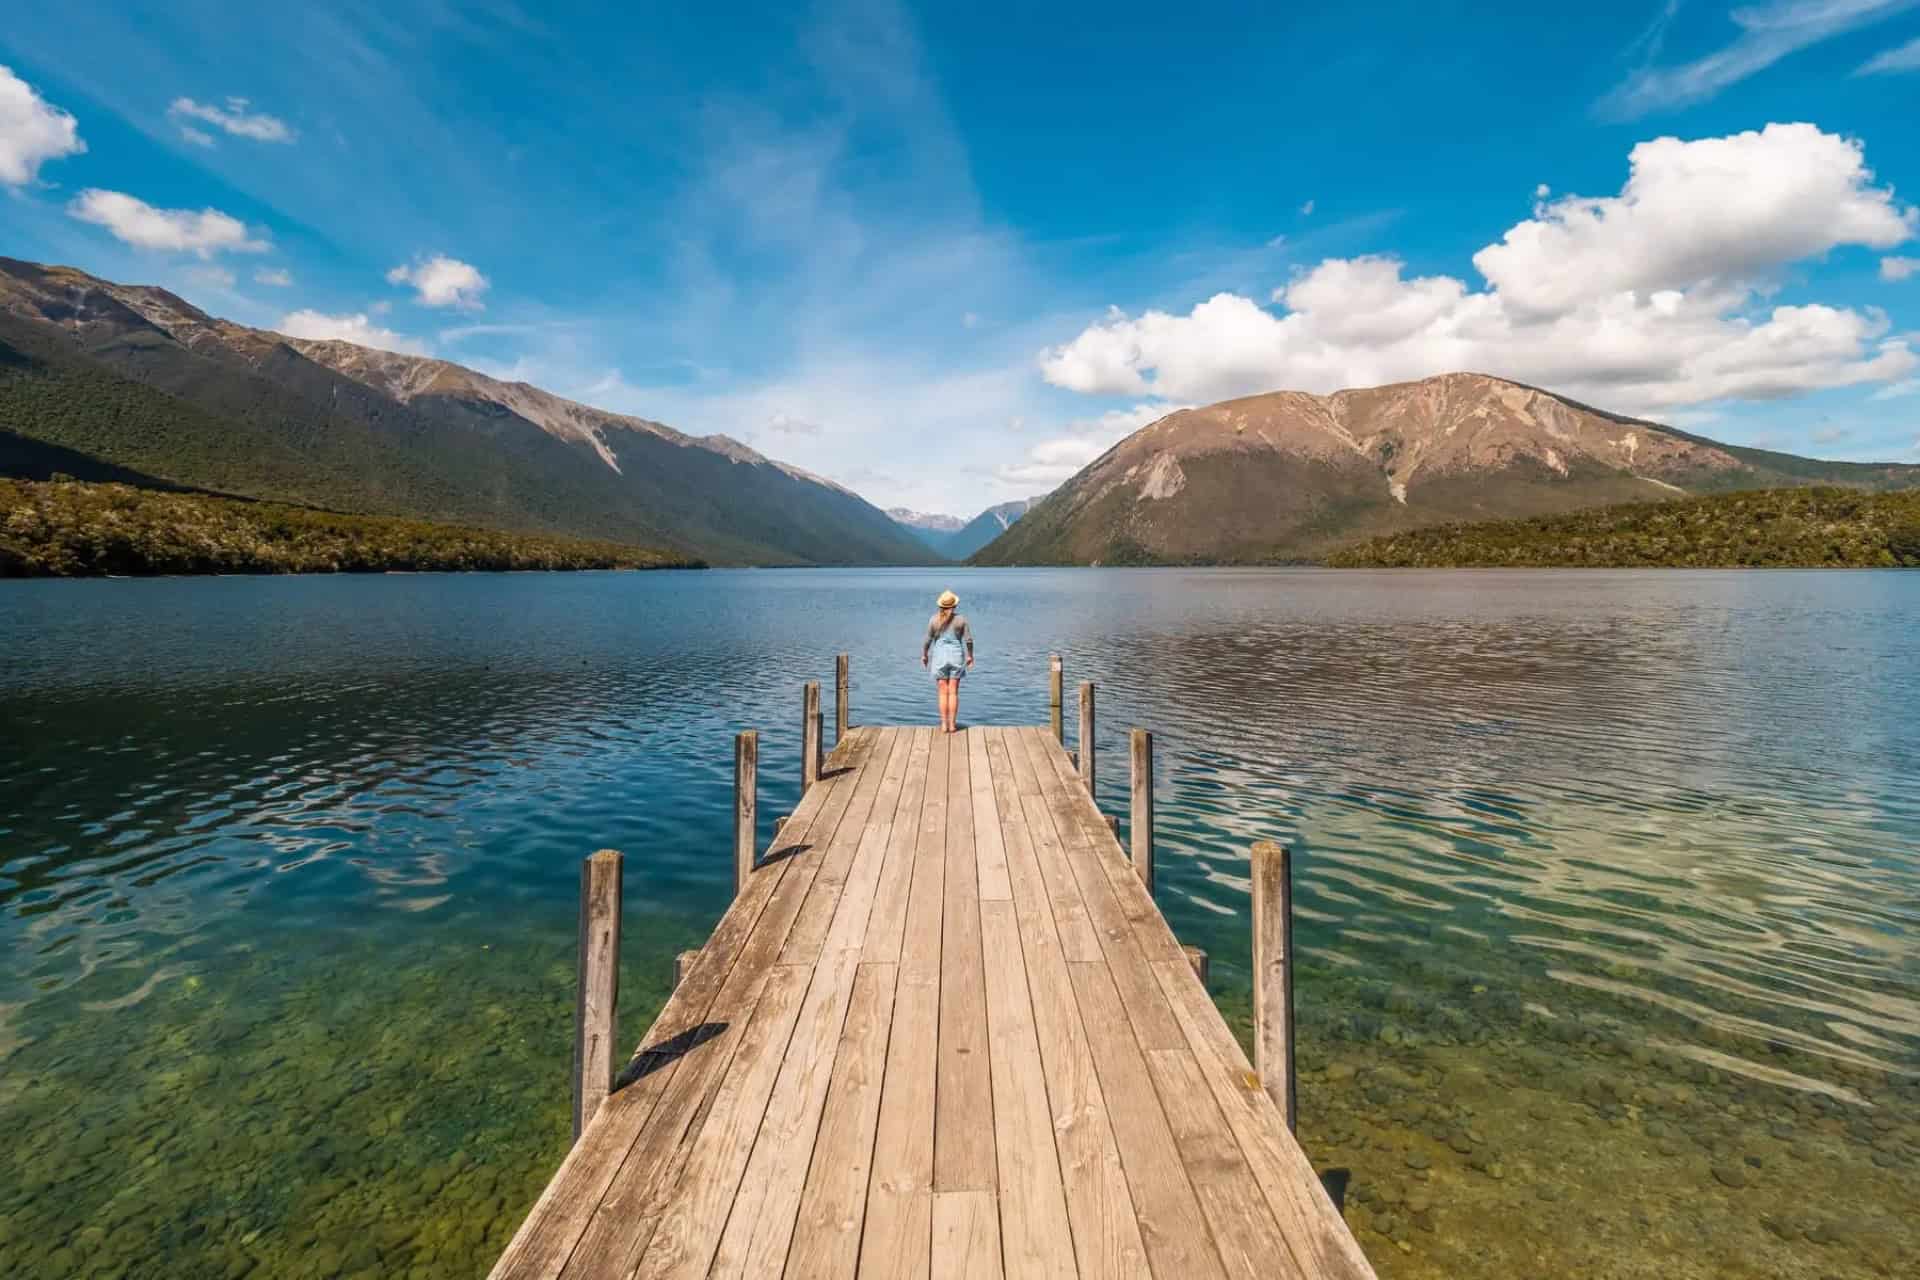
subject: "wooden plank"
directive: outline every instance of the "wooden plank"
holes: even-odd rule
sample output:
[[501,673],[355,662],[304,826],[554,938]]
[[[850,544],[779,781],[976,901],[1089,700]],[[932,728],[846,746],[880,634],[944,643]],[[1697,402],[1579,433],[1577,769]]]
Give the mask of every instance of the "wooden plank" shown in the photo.
[[660,1211],[635,1275],[642,1279],[704,1276],[730,1211],[812,975],[804,966],[775,966],[763,989],[730,1068],[721,1085],[682,1172]]
[[1140,1047],[1128,1031],[1128,1019],[1106,964],[1070,964],[1071,976],[1152,1269],[1156,1276],[1177,1277],[1219,1276],[1224,1274],[1209,1228],[1181,1159]]
[[623,897],[623,858],[618,851],[601,849],[582,861],[580,886],[573,1086],[573,1133],[576,1141],[609,1095],[614,1079],[619,963]]
[[1078,810],[1091,810],[1090,800],[1076,788],[1068,786],[1049,768],[1044,755],[1054,749],[1041,729],[1016,730],[1017,744],[1027,750],[1038,774],[1045,805],[1054,824],[1066,862],[1079,887],[1086,910],[1140,1046],[1148,1049],[1177,1048],[1185,1044],[1181,1031],[1137,941],[1134,928],[1121,909],[1114,885],[1101,864],[1102,856],[1087,839]]
[[752,729],[735,734],[734,852],[736,893],[743,889],[755,866],[755,853],[757,842],[757,777],[758,733]]
[[1086,1277],[1147,1277],[1145,1251],[1086,1034],[1070,980],[1054,913],[1015,789],[1008,739],[1013,731],[995,729],[989,735],[989,752],[1009,860],[1015,907],[1066,1202],[1079,1274]]
[[896,758],[905,755],[906,771],[902,791],[892,819],[884,864],[863,953],[864,963],[897,963],[900,957],[914,864],[914,853],[926,794],[933,730],[917,728],[902,731],[903,741],[895,745]]
[[1006,863],[1006,855],[990,768],[987,758],[987,734],[985,730],[969,730],[966,734],[976,850],[979,898],[984,902],[1011,900],[1011,890]]
[[[949,736],[930,728],[913,731],[927,749],[925,790],[911,863],[893,1019],[877,1132],[860,1263],[860,1276],[917,1278],[929,1275],[941,940],[943,906]],[[869,928],[869,950],[880,940],[878,919]]]
[[[858,777],[848,810],[825,850],[809,894],[793,926],[778,963],[809,963],[818,956],[827,932],[835,916],[842,892],[868,825],[902,731],[896,728],[879,729],[877,739]],[[887,808],[897,803],[898,789],[905,769],[892,777],[895,798]]]
[[1154,853],[1153,741],[1151,732],[1136,728],[1130,731],[1130,818],[1129,829],[1131,862],[1149,897],[1153,894],[1155,880]]
[[[672,1081],[637,1136],[560,1274],[587,1277],[620,1273],[645,1251],[667,1199],[671,1196],[717,1092],[737,1052],[746,1025],[808,891],[820,858],[811,853],[788,859],[795,866],[782,881],[788,890],[773,897],[708,1011],[703,1038],[672,1061]],[[853,788],[835,788],[833,799],[816,820],[822,832],[844,824]],[[688,984],[699,978],[703,967],[697,963]]]
[[1017,1276],[1072,1276],[1076,1265],[1041,1057],[1035,1027],[1017,916],[1011,899],[981,903],[981,930],[984,955],[992,1090],[992,1112],[1004,1260],[1007,1270]]
[[1294,1051],[1293,954],[1291,935],[1291,877],[1288,851],[1272,841],[1259,841],[1254,843],[1251,856],[1255,1056],[1254,1065],[1263,1087],[1279,1108],[1290,1132],[1295,1131],[1297,1114]]
[[867,828],[820,952],[811,987],[740,1188],[735,1210],[722,1237],[711,1272],[712,1276],[777,1274],[787,1257],[846,1022],[891,824]]
[[[764,869],[730,905],[683,982],[676,988],[635,1052],[617,1087],[572,1148],[490,1273],[493,1280],[554,1276],[568,1259],[685,1058],[680,1049],[693,1041],[770,905],[778,900],[798,907],[795,884],[784,898],[777,892],[798,867],[797,892],[802,895],[810,872],[805,858],[785,858]],[[789,823],[794,843],[803,842],[816,822],[826,830],[839,820],[832,809],[852,792],[836,778],[833,786],[820,788],[804,799]],[[856,764],[863,759],[872,735],[856,732],[839,755],[844,763]],[[783,930],[775,913],[774,930]]]
[[1191,1050],[1185,1048],[1147,1052],[1147,1064],[1176,1145],[1207,1220],[1227,1274],[1239,1280],[1308,1280],[1292,1255],[1233,1136],[1200,1073]]
[[981,934],[979,888],[967,739],[971,729],[950,736],[940,991],[940,1020],[936,1106],[934,1191],[990,1189],[995,1185],[996,1167]]
[[897,966],[890,964],[859,964],[848,1010],[786,1264],[786,1273],[798,1277],[853,1276],[858,1259],[894,1003]]
[[[1122,911],[1133,927],[1136,941],[1150,962],[1173,959],[1182,953],[1165,919],[1129,866],[1110,827],[1092,805],[1075,804],[1068,810],[1089,846],[1099,855],[1094,862],[1111,884]],[[1067,795],[1072,796],[1078,783],[1073,764],[1064,751],[1049,745],[1041,734],[1035,753],[1036,768],[1050,768]]]
[[810,681],[803,684],[801,791],[803,795],[820,779],[821,762],[820,713],[820,689],[818,681]]
[[1011,728],[1000,731],[1017,794],[1016,812],[1047,891],[1063,952],[1070,963],[1102,960],[1103,953],[1082,899],[1079,885],[1066,859],[1035,770],[1022,741],[1022,730]]
[[999,1280],[1003,1276],[998,1218],[993,1194],[987,1190],[935,1192],[933,1200],[932,1229],[933,1280]]
[[1261,1087],[1246,1056],[1184,959],[1153,964],[1154,970],[1187,1035],[1201,1073],[1256,1178],[1270,1210],[1294,1254],[1299,1272],[1318,1280],[1372,1280],[1374,1272],[1322,1186],[1303,1150],[1287,1131],[1279,1111]]
[[847,736],[850,726],[850,654],[841,653],[836,656],[836,738],[836,744]]
[[858,963],[858,952],[838,950],[823,954],[813,969],[812,979],[709,1273],[714,1277],[779,1275],[794,1231],[801,1192],[837,1054]]
[[1096,778],[1096,754],[1097,734],[1095,720],[1095,683],[1083,681],[1079,687],[1079,728],[1077,740],[1077,761],[1080,779],[1088,797],[1097,797]]

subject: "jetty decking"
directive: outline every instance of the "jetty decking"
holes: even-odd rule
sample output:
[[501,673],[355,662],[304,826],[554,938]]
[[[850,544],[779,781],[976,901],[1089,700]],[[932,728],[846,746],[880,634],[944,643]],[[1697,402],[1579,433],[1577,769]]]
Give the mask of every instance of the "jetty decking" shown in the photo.
[[492,1277],[766,1276],[819,1277],[1369,1277],[1374,1274],[1060,745],[1048,728],[974,727],[948,736],[930,728],[860,727],[847,731],[739,893],[497,1265]]

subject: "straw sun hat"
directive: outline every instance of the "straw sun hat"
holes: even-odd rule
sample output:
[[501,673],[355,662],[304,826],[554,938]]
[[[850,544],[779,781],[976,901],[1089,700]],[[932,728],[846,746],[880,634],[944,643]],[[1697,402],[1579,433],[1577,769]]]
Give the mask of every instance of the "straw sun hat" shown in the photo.
[[938,608],[945,610],[955,608],[959,602],[958,596],[950,590],[942,591],[937,601]]

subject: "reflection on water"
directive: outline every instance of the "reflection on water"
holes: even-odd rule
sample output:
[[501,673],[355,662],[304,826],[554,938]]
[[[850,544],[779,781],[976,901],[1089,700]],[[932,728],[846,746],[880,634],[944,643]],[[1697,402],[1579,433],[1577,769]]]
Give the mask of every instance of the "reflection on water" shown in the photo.
[[1318,1163],[1354,1170],[1348,1214],[1383,1275],[1908,1275],[1920,1259],[1920,819],[1920,574],[1673,573],[975,572],[814,572],[7,584],[0,605],[0,1125],[32,1137],[0,1151],[0,1249],[22,1275],[468,1275],[482,1273],[565,1149],[576,860],[608,844],[630,855],[622,1034],[636,1037],[663,997],[672,954],[702,937],[727,901],[731,731],[762,729],[763,815],[790,810],[797,790],[798,684],[853,653],[856,719],[929,718],[918,633],[934,591],[952,581],[981,639],[964,720],[1042,721],[1046,652],[1101,684],[1105,807],[1124,814],[1123,729],[1158,731],[1159,900],[1181,936],[1211,951],[1215,994],[1231,1019],[1246,1022],[1246,845],[1273,836],[1297,850],[1303,1138]]

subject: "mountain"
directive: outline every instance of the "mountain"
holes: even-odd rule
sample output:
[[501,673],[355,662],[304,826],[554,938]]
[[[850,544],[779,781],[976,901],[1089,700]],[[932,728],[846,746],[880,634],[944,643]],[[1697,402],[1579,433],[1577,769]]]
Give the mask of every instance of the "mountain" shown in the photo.
[[0,258],[0,463],[10,475],[35,476],[55,469],[83,478],[152,483],[333,509],[656,546],[722,564],[925,563],[925,547],[852,492],[721,436],[693,437],[648,420],[603,411],[519,382],[505,382],[448,362],[326,341],[301,340],[220,320],[157,288],[115,284],[73,269]]
[[930,548],[949,559],[964,560],[1001,534],[1040,499],[1028,498],[997,504],[967,522],[951,515],[923,513],[904,508],[889,508],[887,514],[898,523],[911,530]]
[[1267,562],[1314,560],[1345,543],[1441,523],[1530,517],[1689,494],[1819,484],[1878,490],[1920,485],[1920,466],[1829,462],[1725,444],[1584,405],[1542,390],[1484,375],[1457,372],[1420,381],[1326,395],[1279,391],[1171,414],[1129,436],[1077,474],[972,558],[977,564]]

